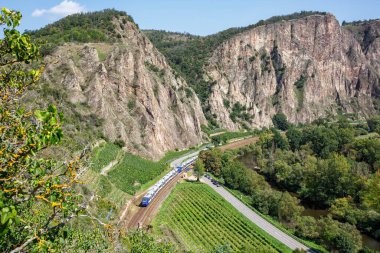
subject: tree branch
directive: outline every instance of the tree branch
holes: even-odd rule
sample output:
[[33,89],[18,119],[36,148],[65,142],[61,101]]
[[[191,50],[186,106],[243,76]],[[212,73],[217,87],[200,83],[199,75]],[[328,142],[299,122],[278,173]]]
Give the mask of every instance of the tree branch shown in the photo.
[[9,252],[11,253],[15,253],[20,252],[27,246],[35,240],[37,239],[37,236],[34,236],[30,238],[20,246],[16,248]]

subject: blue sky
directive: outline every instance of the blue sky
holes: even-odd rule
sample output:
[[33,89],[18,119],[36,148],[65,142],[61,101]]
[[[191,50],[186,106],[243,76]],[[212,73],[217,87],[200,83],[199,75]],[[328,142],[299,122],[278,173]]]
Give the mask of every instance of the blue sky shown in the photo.
[[380,0],[100,0],[0,0],[0,6],[21,11],[23,15],[22,25],[19,30],[30,29],[36,29],[72,13],[100,10],[106,8],[113,8],[125,11],[132,16],[142,29],[158,29],[181,32],[188,32],[192,34],[203,35],[211,34],[231,27],[244,26],[255,23],[261,19],[265,19],[275,15],[282,15],[304,10],[314,10],[332,12],[340,22],[344,20],[348,21],[379,18]]

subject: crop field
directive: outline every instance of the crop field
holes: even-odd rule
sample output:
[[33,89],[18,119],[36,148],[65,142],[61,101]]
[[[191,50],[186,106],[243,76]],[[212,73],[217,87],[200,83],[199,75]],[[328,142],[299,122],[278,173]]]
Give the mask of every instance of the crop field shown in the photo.
[[100,172],[102,168],[108,165],[111,161],[115,160],[118,154],[121,149],[118,146],[111,143],[106,143],[94,149],[93,154],[90,160],[90,168],[97,172]]
[[183,248],[196,252],[208,252],[219,247],[226,247],[233,251],[252,252],[291,252],[291,250],[270,236],[242,215],[230,204],[215,192],[208,186],[199,183],[183,183],[176,186],[173,192],[164,203],[158,215],[153,222],[153,227],[156,233],[168,235],[172,240]]

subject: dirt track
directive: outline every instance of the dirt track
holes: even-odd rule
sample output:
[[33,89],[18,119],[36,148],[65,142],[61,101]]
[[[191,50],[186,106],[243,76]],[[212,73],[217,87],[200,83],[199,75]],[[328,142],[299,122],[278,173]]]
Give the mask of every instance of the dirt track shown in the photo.
[[168,196],[179,180],[180,180],[183,173],[177,175],[164,186],[150,203],[147,207],[141,207],[139,206],[141,202],[143,195],[142,195],[133,203],[133,207],[128,216],[131,217],[130,219],[125,221],[126,227],[129,228],[140,228],[144,227],[150,223],[156,214],[159,208],[163,202]]
[[230,143],[227,144],[220,147],[221,152],[222,151],[226,151],[226,150],[239,148],[250,144],[253,143],[257,142],[259,139],[259,137],[255,136],[253,137],[252,137],[238,141]]

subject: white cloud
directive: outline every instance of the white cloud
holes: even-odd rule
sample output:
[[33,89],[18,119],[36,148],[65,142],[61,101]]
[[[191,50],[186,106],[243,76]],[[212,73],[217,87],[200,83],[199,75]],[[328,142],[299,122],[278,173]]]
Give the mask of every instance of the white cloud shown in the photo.
[[84,6],[83,6],[78,3],[74,1],[69,0],[65,0],[63,1],[57,5],[49,9],[35,9],[32,14],[33,17],[39,17],[45,15],[62,16],[66,16],[72,14],[81,12],[85,11],[85,10]]

